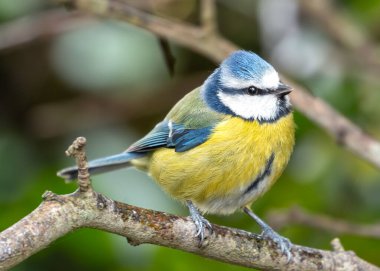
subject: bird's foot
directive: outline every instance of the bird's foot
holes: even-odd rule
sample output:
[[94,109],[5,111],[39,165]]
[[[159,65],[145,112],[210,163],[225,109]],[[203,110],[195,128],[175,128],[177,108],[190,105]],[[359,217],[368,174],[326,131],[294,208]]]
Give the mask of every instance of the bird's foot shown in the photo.
[[262,230],[264,231],[260,234],[261,237],[265,239],[269,239],[276,244],[284,255],[286,255],[288,263],[290,261],[292,256],[290,251],[292,247],[292,244],[289,239],[282,236],[269,227],[266,228]]
[[287,258],[287,262],[289,262],[290,261],[292,257],[291,252],[292,244],[289,239],[286,238],[280,235],[276,232],[268,225],[256,215],[247,207],[244,207],[243,210],[246,213],[258,223],[262,230],[262,232],[259,236],[265,239],[269,239],[277,245],[281,251]]
[[205,233],[207,228],[209,231],[211,235],[213,231],[211,223],[205,218],[201,215],[197,208],[195,207],[191,201],[187,201],[187,205],[190,212],[190,216],[194,223],[196,228],[196,237],[200,238],[199,239],[199,243],[198,246],[201,247],[206,237]]
[[213,230],[211,224],[207,219],[200,215],[191,215],[191,217],[196,227],[196,237],[200,238],[199,239],[199,243],[198,246],[201,247],[205,239],[205,233],[207,228],[211,234]]

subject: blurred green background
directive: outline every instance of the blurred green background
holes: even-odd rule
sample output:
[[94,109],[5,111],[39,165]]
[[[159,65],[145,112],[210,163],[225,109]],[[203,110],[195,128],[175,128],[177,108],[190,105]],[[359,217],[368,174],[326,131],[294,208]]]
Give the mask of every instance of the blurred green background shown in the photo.
[[[55,175],[57,170],[74,162],[65,156],[64,151],[76,136],[85,136],[88,140],[87,154],[90,159],[119,152],[152,128],[183,95],[202,83],[215,66],[211,61],[171,42],[170,47],[176,60],[174,76],[170,76],[158,39],[149,33],[125,23],[86,16],[75,15],[45,0],[0,0],[0,230],[7,228],[37,207],[45,189],[62,195],[76,190],[76,184],[66,184]],[[375,137],[380,138],[380,72],[378,59],[368,56],[370,50],[377,50],[380,39],[380,0],[342,0],[329,3],[335,8],[329,18],[337,17],[335,33],[318,16],[307,11],[302,3],[296,0],[218,0],[217,4],[219,28],[223,35],[243,48],[257,52],[274,65],[277,69],[303,84]],[[296,111],[295,116],[298,127],[296,148],[288,168],[274,188],[252,206],[263,219],[269,210],[289,208],[298,204],[309,211],[357,223],[374,223],[380,221],[380,175],[378,170],[340,147],[323,131]],[[14,270],[239,270],[245,269],[174,250],[150,245],[131,247],[124,238],[95,230],[82,229],[60,239],[41,252],[17,266]],[[148,208],[186,215],[186,209],[167,197],[145,174],[131,169],[93,177],[96,190],[114,199]],[[162,0],[158,1],[131,1],[156,15],[197,24],[200,6],[196,0]],[[297,225],[288,225],[279,232],[290,238],[293,243],[330,250],[330,241],[336,234]],[[380,240],[342,234],[341,239],[346,249],[353,250],[361,257],[380,266]],[[228,217],[208,216],[212,222],[258,232],[258,227],[246,216],[240,213]],[[339,39],[340,33],[347,33],[349,42]],[[352,26],[358,29],[359,37],[352,30]],[[349,24],[343,23],[338,17],[343,17]]]

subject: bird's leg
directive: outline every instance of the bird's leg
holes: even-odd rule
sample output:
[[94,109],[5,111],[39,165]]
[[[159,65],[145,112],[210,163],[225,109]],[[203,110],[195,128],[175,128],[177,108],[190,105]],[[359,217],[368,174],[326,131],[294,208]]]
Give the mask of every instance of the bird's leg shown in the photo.
[[204,218],[194,204],[189,200],[188,201],[187,199],[186,204],[190,212],[191,219],[192,219],[196,227],[196,235],[199,239],[199,247],[201,247],[205,238],[205,232],[206,228],[208,228],[211,234],[212,232],[212,226],[210,222],[205,218]]
[[276,243],[282,252],[282,253],[286,255],[287,257],[288,262],[290,261],[291,257],[291,252],[290,252],[292,245],[289,239],[286,238],[280,235],[276,232],[268,225],[248,208],[249,207],[244,207],[243,209],[245,213],[249,215],[251,218],[255,220],[257,224],[261,227],[262,231],[261,236],[265,238],[271,239],[274,243]]

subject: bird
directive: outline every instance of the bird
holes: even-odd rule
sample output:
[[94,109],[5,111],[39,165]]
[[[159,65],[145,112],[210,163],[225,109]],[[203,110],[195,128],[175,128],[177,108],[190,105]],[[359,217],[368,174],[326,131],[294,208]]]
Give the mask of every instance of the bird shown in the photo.
[[[90,161],[88,167],[90,175],[133,166],[148,173],[168,195],[187,206],[192,220],[195,225],[197,237],[201,246],[207,236],[205,232],[213,233],[211,224],[203,215],[208,214],[228,215],[240,210],[250,216],[262,228],[261,237],[271,239],[290,260],[292,243],[275,231],[252,211],[250,206],[271,187],[280,176],[288,163],[295,143],[295,126],[289,94],[293,89],[281,81],[277,72],[269,63],[251,51],[239,50],[231,53],[209,76],[200,87],[194,89],[177,102],[164,119],[143,137],[118,154]],[[78,169],[74,166],[59,171],[57,175],[67,180],[77,179]]]

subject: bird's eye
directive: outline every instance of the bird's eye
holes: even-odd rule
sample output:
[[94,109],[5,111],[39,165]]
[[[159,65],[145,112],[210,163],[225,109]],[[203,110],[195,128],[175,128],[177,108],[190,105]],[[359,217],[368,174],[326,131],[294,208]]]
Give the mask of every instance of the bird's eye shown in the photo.
[[247,93],[250,95],[257,95],[259,93],[259,89],[253,86],[251,86],[247,88]]

